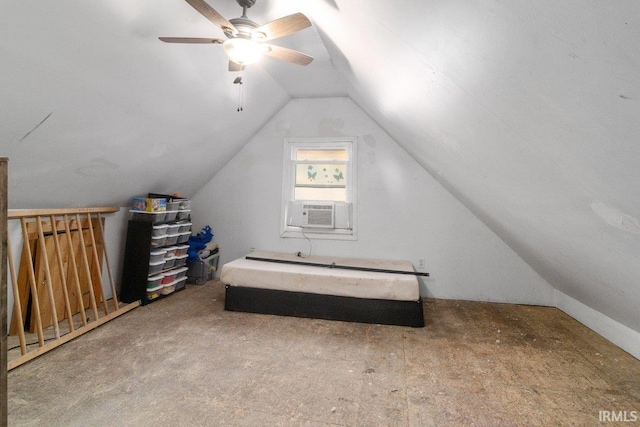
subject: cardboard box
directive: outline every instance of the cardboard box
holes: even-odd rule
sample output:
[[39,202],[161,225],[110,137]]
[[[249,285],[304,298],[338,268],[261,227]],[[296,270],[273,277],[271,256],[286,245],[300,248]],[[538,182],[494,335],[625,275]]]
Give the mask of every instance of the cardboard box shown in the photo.
[[157,212],[166,211],[166,206],[167,200],[163,198],[147,198],[137,197],[132,199],[132,210],[151,212]]

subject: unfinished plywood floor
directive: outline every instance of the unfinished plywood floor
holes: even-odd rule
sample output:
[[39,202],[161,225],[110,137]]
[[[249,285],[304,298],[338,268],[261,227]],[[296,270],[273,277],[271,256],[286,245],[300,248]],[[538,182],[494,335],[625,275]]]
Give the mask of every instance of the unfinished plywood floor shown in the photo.
[[202,286],[191,286],[172,297],[135,310],[9,373],[9,426],[299,426],[347,426],[598,425],[599,411],[640,411],[640,362],[556,309],[552,308],[439,300],[425,304],[426,328],[419,329],[227,312],[223,310],[224,289],[218,281]]

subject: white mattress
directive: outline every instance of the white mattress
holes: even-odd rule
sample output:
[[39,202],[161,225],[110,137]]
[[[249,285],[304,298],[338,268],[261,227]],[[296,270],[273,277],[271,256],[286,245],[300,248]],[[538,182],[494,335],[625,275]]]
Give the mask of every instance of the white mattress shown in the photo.
[[[329,295],[405,301],[417,301],[419,297],[419,284],[416,276],[402,274],[361,271],[322,267],[297,265],[250,260],[243,257],[222,265],[221,281],[227,285]],[[307,257],[297,257],[296,255],[262,251],[256,251],[247,256],[279,260],[290,260],[298,262],[340,265],[413,272],[413,265],[407,261],[385,260],[374,260],[315,256]]]

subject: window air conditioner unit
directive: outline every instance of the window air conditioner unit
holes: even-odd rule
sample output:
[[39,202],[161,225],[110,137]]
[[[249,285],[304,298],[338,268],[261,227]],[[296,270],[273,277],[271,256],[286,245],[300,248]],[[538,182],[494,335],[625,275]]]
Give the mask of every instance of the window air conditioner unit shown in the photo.
[[327,202],[294,201],[289,203],[289,211],[287,217],[287,225],[292,226],[305,228],[348,229],[352,228],[351,220],[352,212],[351,203]]

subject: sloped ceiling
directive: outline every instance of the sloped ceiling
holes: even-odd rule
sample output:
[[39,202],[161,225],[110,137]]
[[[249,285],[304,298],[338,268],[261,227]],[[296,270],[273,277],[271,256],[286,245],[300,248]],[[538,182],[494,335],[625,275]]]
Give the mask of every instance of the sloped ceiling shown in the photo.
[[[126,205],[130,195],[154,191],[178,191],[192,195],[292,97],[349,96],[418,161],[554,287],[639,332],[640,263],[640,3],[633,1],[481,1],[259,0],[248,14],[260,23],[300,10],[309,16],[315,27],[282,40],[282,45],[303,50],[317,59],[307,68],[270,61],[244,72],[244,113],[236,112],[238,92],[221,51],[215,46],[165,45],[156,36],[221,37],[221,32],[181,0],[155,0],[94,2],[63,0],[54,2],[0,0],[0,83],[2,90],[0,125],[1,154],[11,158],[10,206],[25,207],[107,204]],[[209,0],[225,17],[239,16],[239,8],[233,0]]]
[[[274,114],[293,96],[346,95],[315,28],[304,30],[294,41],[283,40],[282,45],[295,43],[315,57],[314,67],[302,70],[291,64],[277,64],[270,58],[243,73],[242,98],[238,85],[232,84],[238,73],[230,73],[221,47],[213,45],[181,45],[160,43],[157,36],[224,37],[221,31],[184,1],[128,0],[97,2],[66,0],[53,2],[0,0],[0,83],[2,90],[0,125],[1,154],[10,158],[10,206],[23,208],[104,205],[127,206],[132,194],[144,194],[149,191],[194,194]],[[277,17],[268,0],[264,0],[254,9],[257,22],[267,22]],[[230,18],[239,16],[243,12],[235,1],[225,0],[216,5],[219,11]],[[242,114],[237,111],[240,98],[243,106]]]

